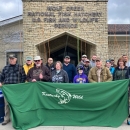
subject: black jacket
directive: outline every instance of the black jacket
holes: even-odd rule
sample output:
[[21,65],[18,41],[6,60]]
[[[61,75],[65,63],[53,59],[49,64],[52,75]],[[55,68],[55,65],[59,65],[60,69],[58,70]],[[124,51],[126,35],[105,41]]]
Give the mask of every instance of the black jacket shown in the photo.
[[69,80],[67,72],[62,69],[61,69],[59,73],[58,74],[56,70],[52,71],[51,76],[51,81],[57,83],[69,83]]

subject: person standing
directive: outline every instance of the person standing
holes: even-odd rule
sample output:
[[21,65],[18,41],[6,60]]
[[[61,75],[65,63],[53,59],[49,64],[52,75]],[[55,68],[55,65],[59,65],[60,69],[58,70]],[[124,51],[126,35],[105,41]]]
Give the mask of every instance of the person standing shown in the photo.
[[110,58],[112,59],[109,59],[111,64],[111,67],[116,68],[117,66],[115,63],[114,59]]
[[76,69],[74,65],[70,63],[70,56],[65,56],[63,66],[63,71],[64,69],[67,73],[69,78],[69,82],[72,83],[73,81],[73,79],[76,74]]
[[52,70],[51,79],[51,81],[54,83],[69,83],[69,79],[68,75],[66,71],[62,69],[62,63],[59,61],[57,61],[55,67],[56,68],[53,72]]
[[91,68],[89,72],[88,79],[90,83],[103,82],[112,81],[112,75],[107,67],[103,67],[102,64],[102,62],[100,58],[98,56],[96,59],[96,66]]
[[115,69],[114,67],[111,67],[111,63],[110,60],[107,60],[105,65],[110,71],[113,76]]
[[82,54],[81,60],[78,64],[77,67],[80,65],[84,65],[85,63],[83,62],[87,59],[87,55],[85,53],[83,56]]
[[122,57],[118,59],[117,66],[115,69],[113,76],[113,80],[117,80],[128,79],[129,78],[128,71],[128,67],[124,65],[126,64],[126,63]]
[[97,57],[98,56],[94,55],[92,57],[92,61],[91,59],[90,64],[91,67],[95,67],[96,65],[96,59]]
[[74,77],[73,82],[74,83],[88,83],[88,79],[86,75],[85,75],[83,71],[84,69],[85,68],[81,65],[80,64],[77,68],[78,74]]
[[130,67],[130,61],[128,60],[128,56],[124,54],[122,57],[125,63],[125,66]]
[[89,59],[87,59],[83,62],[85,63],[83,67],[84,67],[84,75],[85,73],[88,77],[89,72],[91,68]]
[[34,67],[31,68],[28,72],[27,77],[27,81],[30,82],[43,81],[48,82],[46,81],[50,81],[50,71],[47,67],[42,64],[42,60],[40,56],[35,56],[34,61]]
[[[2,87],[2,84],[13,84],[24,83],[26,80],[26,76],[25,72],[23,68],[24,67],[18,64],[17,63],[17,58],[15,54],[10,54],[9,57],[9,65],[8,65],[4,67],[0,76],[0,87]],[[10,122],[10,110],[7,102],[5,98],[4,97],[5,105],[5,111],[4,122],[3,120],[2,125],[5,125]]]
[[26,74],[27,76],[27,74],[30,68],[31,69],[33,66],[34,68],[33,58],[31,56],[27,56],[26,59],[26,63],[23,67]]
[[48,58],[48,60],[46,64],[46,65],[50,71],[51,72],[55,69],[54,65],[53,60],[52,58]]

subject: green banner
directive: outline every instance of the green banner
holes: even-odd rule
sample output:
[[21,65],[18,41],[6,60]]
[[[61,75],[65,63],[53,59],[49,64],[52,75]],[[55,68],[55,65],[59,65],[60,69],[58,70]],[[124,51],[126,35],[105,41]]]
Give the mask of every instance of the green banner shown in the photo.
[[9,103],[11,112],[11,118],[13,125],[14,129],[24,130],[41,125],[46,126],[102,126],[117,127],[121,125],[128,116],[128,86],[129,80],[121,80],[117,81],[101,83],[75,84],[65,83],[57,83],[35,82],[19,84],[5,85],[2,88],[5,97]]

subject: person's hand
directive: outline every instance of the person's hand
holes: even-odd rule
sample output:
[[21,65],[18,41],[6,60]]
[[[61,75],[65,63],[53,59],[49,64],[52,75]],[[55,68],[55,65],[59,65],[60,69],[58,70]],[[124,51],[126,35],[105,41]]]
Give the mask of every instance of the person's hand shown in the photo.
[[40,72],[39,78],[42,79],[43,79],[43,76]]
[[33,79],[32,82],[36,82],[36,79]]
[[0,83],[0,87],[2,87],[2,83]]

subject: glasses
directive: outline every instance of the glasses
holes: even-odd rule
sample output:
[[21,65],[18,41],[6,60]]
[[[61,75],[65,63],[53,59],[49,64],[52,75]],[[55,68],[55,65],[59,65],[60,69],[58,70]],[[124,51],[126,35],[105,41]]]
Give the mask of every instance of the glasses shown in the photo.
[[40,60],[35,60],[35,62],[40,62]]
[[88,58],[86,57],[81,57],[84,58]]
[[30,61],[32,60],[28,60],[26,61]]

